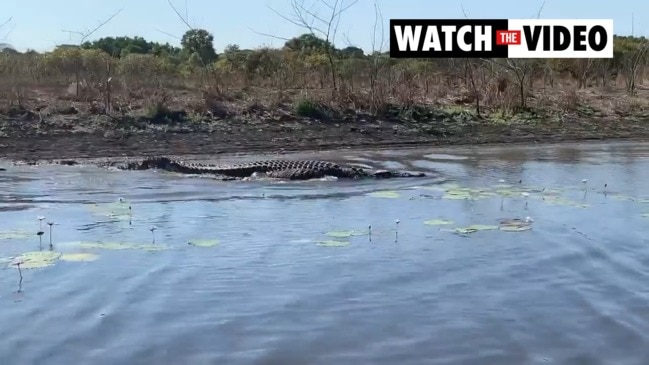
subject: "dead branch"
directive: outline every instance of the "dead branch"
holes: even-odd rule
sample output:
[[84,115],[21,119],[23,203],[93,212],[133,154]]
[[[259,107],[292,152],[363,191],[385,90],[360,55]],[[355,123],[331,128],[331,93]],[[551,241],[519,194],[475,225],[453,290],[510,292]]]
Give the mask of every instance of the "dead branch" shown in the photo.
[[185,10],[186,16],[184,17],[183,17],[170,0],[168,0],[168,3],[172,9],[179,18],[190,30],[194,30],[194,27],[190,25],[188,19],[186,18],[188,12],[187,7],[187,3],[185,0],[185,5],[186,9]]
[[249,29],[253,32],[259,35],[265,36],[271,38],[287,41],[291,40],[289,39],[291,38],[287,38],[269,34],[267,33],[258,32],[249,27],[248,29]]
[[7,20],[2,23],[0,23],[0,27],[2,27],[6,25],[10,22],[11,22],[12,18],[13,17],[9,17]]
[[120,9],[108,18],[93,29],[89,31],[81,32],[83,31],[78,31],[62,30],[62,31],[71,34],[69,35],[76,34],[81,36],[79,43],[80,45],[84,43],[90,36],[96,32],[101,28],[108,23],[120,13],[124,9]]

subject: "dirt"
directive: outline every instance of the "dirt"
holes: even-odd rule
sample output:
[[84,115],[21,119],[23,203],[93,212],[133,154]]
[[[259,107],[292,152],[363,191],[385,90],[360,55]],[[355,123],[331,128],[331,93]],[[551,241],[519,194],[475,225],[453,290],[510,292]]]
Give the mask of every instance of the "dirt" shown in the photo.
[[322,120],[300,117],[286,111],[279,110],[261,115],[230,115],[222,119],[214,118],[195,120],[184,118],[161,121],[142,118],[95,115],[68,110],[45,115],[41,112],[24,110],[0,117],[0,157],[32,163],[62,160],[133,158],[155,155],[174,156],[244,154],[252,153],[274,155],[286,152],[346,149],[370,149],[382,147],[470,145],[532,142],[536,143],[610,139],[643,139],[649,137],[649,123],[644,122],[648,116],[642,113],[616,117],[614,121],[605,116],[579,114],[547,115],[536,112],[525,112],[504,120],[477,118],[470,113],[427,110],[405,113],[399,110],[381,119],[354,113]]

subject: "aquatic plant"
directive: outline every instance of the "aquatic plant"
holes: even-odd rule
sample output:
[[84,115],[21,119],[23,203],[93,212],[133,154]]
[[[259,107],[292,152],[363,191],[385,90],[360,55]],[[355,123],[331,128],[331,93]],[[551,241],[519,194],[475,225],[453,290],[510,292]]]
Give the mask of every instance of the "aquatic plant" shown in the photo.
[[328,247],[342,247],[350,245],[350,242],[346,241],[330,240],[326,240],[322,241],[318,241],[316,244],[319,246]]
[[197,239],[195,240],[191,240],[186,243],[189,245],[199,247],[205,247],[205,248],[209,247],[213,247],[218,245],[221,243],[217,240],[213,239]]
[[399,192],[393,191],[376,191],[378,192],[373,192],[366,194],[371,197],[382,198],[399,198],[400,196]]
[[22,276],[21,262],[16,262],[15,265],[17,268],[19,275],[19,281],[18,288],[17,292],[21,292],[22,290],[23,274]]
[[42,223],[45,218],[44,216],[40,216],[38,217],[39,223],[39,230],[37,233],[37,234],[39,237],[39,241],[42,240],[42,236],[44,233]]
[[435,226],[446,225],[450,225],[454,224],[454,222],[450,220],[444,219],[434,219],[430,220],[424,221],[424,224],[427,225]]
[[401,220],[397,219],[395,221],[396,226],[395,231],[395,244],[398,240],[398,229],[400,221]]
[[52,234],[52,227],[54,224],[53,222],[49,222],[47,223],[49,226],[49,243],[50,247],[53,247]]
[[[332,231],[325,233],[325,235],[336,238],[346,238],[354,236],[362,236],[371,233],[367,232],[355,230],[342,230],[340,231]],[[371,224],[369,227],[370,232],[371,232]]]
[[34,233],[30,233],[26,231],[18,230],[7,230],[9,231],[0,232],[0,240],[13,240],[29,238]]
[[615,194],[611,195],[612,198],[617,200],[626,201],[636,202],[637,200],[633,197],[625,195],[619,194]]
[[470,188],[455,187],[447,189],[442,197],[443,199],[452,200],[477,200],[492,197],[496,195],[494,193],[484,189]]
[[513,219],[505,219],[500,222],[499,230],[510,232],[518,232],[530,230],[532,227],[532,218],[528,217],[523,220],[515,218]]
[[90,253],[65,253],[61,255],[59,259],[63,261],[76,262],[89,262],[97,260],[100,257],[96,254]]
[[525,209],[529,208],[528,207],[528,199],[530,195],[528,192],[522,192],[521,194],[525,200]]
[[476,224],[465,227],[461,227],[453,229],[456,233],[465,234],[475,233],[475,232],[487,230],[497,230],[500,226],[490,225],[489,225]]
[[50,251],[34,251],[32,252],[27,252],[19,255],[14,258],[10,264],[10,266],[15,266],[19,263],[21,268],[26,269],[32,269],[48,267],[53,265],[59,259],[62,254],[60,252]]

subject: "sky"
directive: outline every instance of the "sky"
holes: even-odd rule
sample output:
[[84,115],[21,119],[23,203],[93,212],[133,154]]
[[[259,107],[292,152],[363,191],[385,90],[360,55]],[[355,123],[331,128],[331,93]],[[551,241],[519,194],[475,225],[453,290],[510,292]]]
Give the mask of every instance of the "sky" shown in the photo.
[[[167,0],[0,0],[0,25],[11,16],[11,21],[0,29],[0,43],[8,43],[18,50],[34,49],[40,52],[50,50],[61,44],[78,44],[81,38],[79,34],[93,29],[119,11],[114,18],[90,36],[89,40],[110,36],[141,36],[148,40],[179,45],[179,39],[188,28],[175,13]],[[334,44],[340,47],[351,45],[370,51],[375,20],[375,3],[380,8],[383,17],[384,51],[388,48],[388,27],[390,18],[465,18],[465,12],[468,18],[534,18],[543,4],[541,18],[597,18],[614,19],[615,34],[628,35],[649,35],[649,0],[545,0],[487,0],[359,0],[342,14]],[[273,11],[291,18],[291,1],[302,2],[321,16],[327,15],[326,3],[333,4],[335,0],[248,0],[228,1],[206,0],[170,0],[182,15],[187,14],[192,27],[206,29],[214,35],[214,46],[219,53],[229,44],[237,44],[242,48],[254,48],[262,46],[281,47],[285,41],[278,38],[290,38],[305,33],[305,29],[295,26]],[[351,4],[353,0],[344,0],[343,4]],[[381,41],[378,35],[376,49]]]

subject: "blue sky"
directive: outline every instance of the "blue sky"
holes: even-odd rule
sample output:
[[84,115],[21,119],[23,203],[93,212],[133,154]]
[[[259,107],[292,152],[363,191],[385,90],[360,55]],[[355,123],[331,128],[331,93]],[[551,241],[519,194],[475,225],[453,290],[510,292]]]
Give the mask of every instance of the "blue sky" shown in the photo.
[[[120,13],[90,38],[95,39],[107,36],[141,36],[149,40],[179,44],[179,38],[187,29],[165,0],[0,0],[0,23],[12,16],[12,21],[0,30],[0,43],[9,43],[22,52],[28,48],[44,51],[65,43],[78,43],[80,36],[63,32],[68,30],[77,32],[93,28],[122,8]],[[423,0],[360,0],[342,15],[336,40],[337,46],[354,45],[370,51],[374,18],[374,2],[378,3],[383,14],[386,48],[389,18],[463,18],[462,6],[470,18],[533,18],[543,2],[539,0],[447,0],[443,1]],[[257,34],[253,31],[267,33],[286,38],[302,34],[303,30],[287,22],[272,11],[269,6],[283,14],[291,15],[290,0],[248,0],[228,1],[206,0],[186,0],[190,22],[193,26],[206,29],[214,35],[216,48],[219,53],[229,43],[239,44],[243,48],[253,48],[264,45],[281,46],[284,41]],[[542,14],[542,18],[613,18],[616,34],[631,34],[631,19],[634,14],[634,35],[649,35],[649,1],[639,0],[546,0]],[[171,0],[179,11],[185,13],[185,0]],[[318,14],[325,15],[325,6],[317,6]],[[301,0],[307,4],[322,3],[318,0]],[[348,5],[353,0],[344,0]]]

